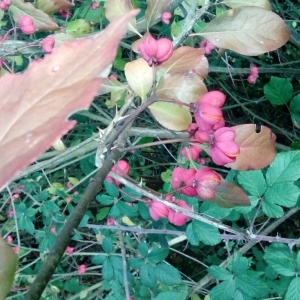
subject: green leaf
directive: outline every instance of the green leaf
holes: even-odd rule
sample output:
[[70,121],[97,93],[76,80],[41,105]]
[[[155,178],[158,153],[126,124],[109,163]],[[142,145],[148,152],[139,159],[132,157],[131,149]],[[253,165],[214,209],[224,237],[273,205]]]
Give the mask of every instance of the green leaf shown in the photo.
[[79,227],[83,227],[88,223],[89,215],[85,214],[80,222],[81,223],[77,226]]
[[142,256],[146,257],[148,254],[148,246],[146,242],[141,242],[143,243],[139,243],[138,247],[138,251]]
[[220,280],[229,280],[233,278],[235,276],[232,273],[225,269],[221,267],[213,265],[214,266],[210,266],[208,269],[209,274],[213,277]]
[[34,224],[33,223],[30,218],[29,218],[23,213],[18,213],[17,211],[18,224],[19,230],[23,230],[29,232],[29,233],[34,234],[35,230]]
[[287,245],[283,244],[272,244],[272,245],[268,247],[265,251],[265,253],[264,258],[267,262],[278,274],[286,276],[293,276],[296,274],[293,259],[291,255],[290,251]]
[[162,261],[168,256],[169,250],[168,248],[160,248],[156,247],[154,248],[153,248],[147,256],[147,257],[149,261],[150,262],[154,264],[158,263]]
[[109,280],[113,279],[114,275],[113,268],[110,258],[111,257],[107,257],[104,261],[102,267],[102,274],[104,279],[109,281]]
[[247,214],[251,212],[253,208],[255,208],[256,207],[258,203],[261,198],[257,196],[249,196],[249,199],[251,203],[251,206],[241,207],[243,206],[237,207],[235,207],[234,210],[242,214]]
[[218,229],[212,226],[202,222],[195,220],[193,222],[188,225],[186,232],[187,238],[189,242],[193,245],[198,246],[200,241],[207,245],[215,245],[221,242],[221,238]]
[[105,195],[101,194],[103,195],[98,195],[96,196],[96,200],[100,203],[104,205],[110,205],[114,203],[114,199],[113,197],[108,195]]
[[152,300],[186,300],[187,298],[187,291],[173,291],[175,292],[171,291],[173,292],[163,292],[159,293],[159,295]]
[[256,170],[252,171],[243,171],[239,172],[237,178],[240,185],[242,185],[243,189],[245,190],[250,194],[256,196],[260,196],[264,194],[266,190],[266,184],[265,179],[261,170]]
[[269,217],[272,218],[279,218],[283,216],[284,212],[282,208],[281,207],[266,200],[262,201],[262,209],[265,214]]
[[155,275],[158,281],[159,281],[164,284],[169,285],[177,285],[182,283],[180,272],[174,267],[170,265],[163,263],[159,263],[155,268]]
[[154,287],[156,284],[156,278],[154,273],[154,269],[152,265],[148,263],[147,263],[143,265],[140,270],[140,279],[142,284],[148,287]]
[[236,289],[235,280],[233,279],[228,280],[224,281],[216,286],[211,290],[209,294],[210,300],[221,300],[219,299],[229,300],[233,299],[233,296]]
[[141,267],[145,262],[145,260],[141,258],[131,258],[128,260],[128,264],[129,264],[131,268],[136,269],[140,269]]
[[201,205],[200,209],[200,213],[211,216],[215,218],[222,219],[226,218],[231,212],[233,210],[230,208],[224,208],[219,206],[212,202],[206,201],[204,201]]
[[291,282],[288,288],[287,292],[285,296],[285,299],[292,300],[300,300],[300,279],[299,277],[295,277]]
[[264,86],[264,93],[266,97],[272,104],[277,105],[281,105],[286,103],[292,99],[293,87],[289,80],[282,78],[272,76],[270,82]]
[[288,151],[282,152],[277,154],[276,157],[268,169],[266,175],[266,180],[268,185],[272,185],[276,183],[281,183],[291,181],[297,181],[300,177],[300,168],[296,167],[300,165],[300,151]]
[[[140,198],[141,198],[142,194],[141,194],[138,192],[126,186],[126,187],[121,188],[123,189],[121,190],[125,192],[123,194],[122,192],[122,197],[124,201],[132,202],[137,200],[133,197]],[[131,195],[132,197],[130,197]]]
[[112,241],[110,237],[105,237],[105,238],[102,243],[102,247],[104,251],[108,254],[113,253],[114,251],[114,247]]
[[272,203],[286,207],[292,207],[296,205],[300,192],[298,187],[293,184],[293,183],[288,182],[286,183],[280,183],[274,184],[270,189],[269,188],[265,194],[265,200],[269,202],[270,203]]
[[245,276],[237,276],[235,280],[236,284],[236,287],[241,289],[245,295],[256,298],[261,299],[263,299],[268,293],[268,288],[267,286],[261,279],[248,276],[244,275]]
[[92,257],[92,263],[96,265],[102,265],[105,260],[107,257],[106,255],[96,255]]
[[[59,211],[59,207],[52,201],[45,201],[41,207],[41,211],[43,215],[43,216],[47,218],[53,215],[53,213],[54,213]],[[36,211],[35,212],[36,214]]]
[[237,257],[233,260],[231,265],[232,267],[232,272],[237,276],[239,276],[245,274],[248,268],[248,259],[244,257],[240,256],[242,255],[237,255]]
[[110,183],[105,180],[104,182],[104,186],[107,193],[112,197],[114,197],[114,198],[119,196],[119,192],[118,188],[114,185]]
[[103,207],[103,209],[102,207],[98,213],[97,212],[96,219],[97,221],[101,221],[105,219],[109,213],[110,209],[110,207]]
[[300,94],[299,94],[293,98],[290,103],[291,118],[292,118],[293,123],[299,128],[300,124]]
[[7,295],[9,292],[14,280],[15,271],[16,271],[17,256],[13,251],[11,247],[5,242],[1,236],[0,237],[0,283],[1,281],[0,288],[0,299],[5,299]]

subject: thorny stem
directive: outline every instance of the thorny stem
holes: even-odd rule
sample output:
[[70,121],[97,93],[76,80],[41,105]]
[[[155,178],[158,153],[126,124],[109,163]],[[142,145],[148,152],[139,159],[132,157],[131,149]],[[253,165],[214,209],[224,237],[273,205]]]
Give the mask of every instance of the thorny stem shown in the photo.
[[119,237],[121,253],[123,265],[123,269],[124,285],[125,292],[126,298],[126,300],[130,300],[129,284],[128,280],[127,271],[127,266],[126,253],[125,246],[124,242],[123,233],[120,229],[119,232]]

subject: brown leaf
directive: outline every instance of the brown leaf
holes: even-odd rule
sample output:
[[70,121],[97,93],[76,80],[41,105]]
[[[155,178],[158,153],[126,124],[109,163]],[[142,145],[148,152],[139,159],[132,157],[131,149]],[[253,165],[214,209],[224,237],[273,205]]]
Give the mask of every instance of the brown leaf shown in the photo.
[[159,73],[163,75],[167,73],[176,73],[178,72],[185,73],[190,71],[197,66],[202,63],[202,58],[204,54],[204,50],[200,48],[196,49],[191,47],[185,46],[184,46],[175,50],[172,55],[167,61],[162,64],[157,68]]
[[147,97],[147,95],[151,88],[153,84],[153,78],[154,74],[153,70],[143,58],[139,58],[139,59],[126,63],[125,68],[124,70],[127,81],[132,90],[144,101]]
[[41,10],[47,14],[50,15],[54,14],[60,11],[61,10],[67,10],[74,5],[70,2],[66,0],[37,0],[36,3],[36,8]]
[[166,9],[171,2],[173,0],[147,0],[147,8],[145,12],[145,16],[147,21],[147,27],[149,30],[149,27],[155,23],[158,19],[160,19],[162,14]]
[[0,237],[0,283],[1,281],[0,288],[0,300],[5,299],[10,290],[11,286],[12,286],[16,269],[17,257],[17,256],[13,251],[11,247],[5,242],[1,236]]
[[229,208],[237,206],[248,206],[252,205],[247,195],[241,188],[234,184],[230,182],[228,182],[222,179],[222,180],[220,185],[216,187],[216,194],[214,198],[209,200],[209,201],[213,202],[219,206],[225,208]]
[[200,35],[204,37],[217,47],[231,50],[244,55],[253,56],[265,53],[266,52],[273,51],[284,45],[290,39],[290,32],[288,27],[283,20],[276,14],[259,7],[252,7],[237,7],[222,14],[213,20],[204,28],[202,32],[192,35]]
[[272,7],[269,1],[267,0],[223,0],[222,4],[223,3],[228,6],[232,8],[234,8],[242,6],[258,6],[263,8],[267,10],[272,10]]
[[235,141],[240,145],[240,153],[237,158],[235,162],[228,164],[225,166],[236,170],[255,170],[264,168],[270,164],[276,156],[275,143],[276,137],[268,127],[264,126],[258,126],[259,132],[255,132],[258,131],[255,124],[246,124],[230,127],[236,131],[236,137]]
[[[157,87],[156,92],[156,96],[160,99],[178,100],[187,104],[193,103],[204,94],[207,93],[207,89],[204,83],[199,76],[192,72],[188,73],[177,73],[167,74],[161,78]],[[187,106],[186,109],[190,109]]]
[[[105,2],[105,15],[106,17],[110,22],[116,19],[133,10],[133,6],[132,5],[131,0],[110,0]],[[137,29],[136,24],[136,19],[134,18],[135,19],[131,19],[129,23],[128,30],[135,32],[136,34],[140,35]]]
[[68,42],[53,50],[52,54],[48,55],[42,60],[33,62],[23,74],[11,74],[3,76],[0,80],[1,87],[0,92],[0,151],[1,155],[0,168],[0,189],[9,182],[16,173],[34,161],[36,157],[49,148],[54,141],[59,138],[75,125],[75,121],[65,121],[72,112],[88,107],[99,89],[104,77],[108,74],[112,62],[115,57],[119,41],[125,33],[129,19],[135,16],[138,11],[134,11],[109,24],[107,28],[100,33],[83,39]]
[[39,30],[43,30],[52,31],[59,29],[59,27],[47,14],[40,10],[35,8],[31,3],[27,2],[25,4],[24,0],[13,0],[12,5],[8,8],[11,13],[15,22],[19,23],[19,18],[24,14],[29,16],[33,19],[34,23],[34,26],[37,31]]
[[171,130],[180,131],[186,130],[191,122],[192,122],[192,117],[190,112],[183,108],[178,105],[172,103],[166,102],[157,102],[148,107],[150,110],[155,119],[163,126]]

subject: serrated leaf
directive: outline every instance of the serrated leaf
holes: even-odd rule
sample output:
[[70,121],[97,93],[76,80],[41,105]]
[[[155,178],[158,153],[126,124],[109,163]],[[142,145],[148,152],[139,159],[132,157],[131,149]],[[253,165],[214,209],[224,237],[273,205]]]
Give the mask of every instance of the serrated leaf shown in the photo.
[[40,10],[35,8],[32,4],[28,2],[24,2],[24,0],[13,0],[11,5],[9,7],[9,11],[12,15],[13,19],[18,23],[19,19],[22,15],[26,15],[30,16],[33,20],[35,29],[38,30],[42,30],[53,31],[59,29],[59,27],[47,14]]
[[287,292],[285,296],[285,299],[292,300],[300,300],[300,279],[299,277],[295,277],[291,282],[288,288]]
[[275,159],[271,164],[267,171],[266,176],[267,184],[270,185],[292,181],[297,181],[300,177],[300,168],[296,167],[300,165],[300,151],[285,151],[287,152],[278,153]]
[[268,294],[269,290],[267,285],[260,279],[245,275],[243,276],[239,276],[235,279],[236,285],[236,287],[241,289],[240,290],[246,295],[257,299],[263,299]]
[[114,273],[112,264],[110,258],[111,257],[107,257],[104,261],[102,267],[102,274],[103,278],[109,281],[114,277]]
[[228,182],[222,179],[221,184],[215,188],[215,196],[211,199],[209,201],[213,202],[220,206],[221,207],[225,208],[229,208],[237,206],[250,206],[251,204],[249,199],[247,195],[241,188],[234,184],[235,183]]
[[[158,85],[156,89],[156,94],[157,98],[161,100],[166,99],[171,99],[178,100],[182,102],[187,104],[194,103],[203,95],[208,92],[206,86],[201,78],[197,74],[193,73],[188,74],[182,73],[170,73],[172,74],[167,74],[163,76],[160,80]],[[186,109],[190,109],[187,106]]]
[[221,207],[214,203],[212,202],[206,201],[201,204],[200,210],[199,212],[203,214],[211,216],[218,219],[223,219],[225,218],[231,213],[232,209],[226,208]]
[[264,86],[264,93],[267,99],[274,105],[281,105],[285,104],[292,99],[293,87],[290,81],[284,78],[274,77],[276,76],[271,76],[271,79],[269,83]]
[[179,290],[181,291],[163,292],[159,293],[158,296],[153,299],[154,300],[183,300],[187,299],[187,295],[188,295],[187,291],[185,291]]
[[273,244],[265,250],[264,258],[271,267],[279,274],[285,276],[294,276],[296,272],[293,259],[290,250],[287,245],[283,244]]
[[156,279],[162,283],[168,285],[177,285],[181,283],[182,283],[180,272],[174,267],[170,265],[163,263],[157,264],[154,270]]
[[135,197],[136,198],[139,198],[143,195],[138,192],[126,186],[122,188],[122,196],[123,200],[130,202],[136,201]]
[[227,11],[212,20],[201,32],[193,35],[200,35],[206,38],[214,45],[219,48],[231,50],[244,55],[253,56],[263,54],[263,53],[273,51],[284,45],[290,39],[290,33],[288,27],[283,20],[276,14],[260,7],[248,6],[246,7],[239,7]]
[[255,170],[253,171],[239,172],[237,178],[237,179],[239,183],[246,191],[252,195],[256,196],[260,196],[264,194],[267,188],[265,179],[262,172],[259,170]]
[[246,257],[242,257],[241,255],[237,255],[235,258],[232,262],[231,266],[232,268],[232,272],[237,276],[239,276],[245,274],[245,273],[249,267],[248,266],[248,261]]
[[131,268],[136,269],[140,269],[141,267],[145,262],[143,258],[134,258],[136,257],[128,259],[128,264],[129,264]]
[[119,190],[115,185],[110,183],[105,180],[104,183],[105,190],[110,196],[115,198],[119,196]]
[[148,287],[154,287],[156,284],[156,279],[155,275],[154,268],[151,264],[147,263],[143,265],[140,270],[140,279],[142,284]]
[[[0,166],[1,175],[0,184],[0,189],[4,187],[12,178],[15,174],[28,165],[39,155],[50,147],[55,140],[68,132],[75,125],[76,121],[65,121],[71,112],[88,107],[100,86],[116,53],[117,46],[126,29],[126,25],[131,17],[135,16],[136,10],[110,24],[105,30],[98,34],[78,40],[65,43],[59,47],[53,49],[53,52],[42,60],[32,62],[26,71],[21,74],[7,74],[0,79],[1,88],[0,93],[1,102],[0,117],[0,150],[2,154]],[[39,79],[43,73],[43,80]]]
[[282,217],[284,213],[283,209],[279,206],[268,201],[264,200],[262,202],[262,209],[265,214],[269,217],[272,218],[278,218]]
[[229,280],[224,281],[214,287],[213,287],[209,294],[210,300],[217,300],[224,299],[229,300],[234,299],[233,296],[236,289],[235,282],[234,278]]
[[138,250],[141,255],[145,257],[148,255],[148,246],[146,242],[143,242],[138,245]]
[[150,262],[154,264],[162,261],[168,256],[169,250],[168,248],[161,248],[155,247],[148,253],[147,257]]
[[267,166],[274,160],[276,154],[275,145],[276,137],[269,128],[265,126],[261,126],[261,130],[258,134],[255,130],[256,126],[255,124],[244,124],[230,127],[235,130],[236,134],[235,142],[240,146],[240,153],[237,158],[235,162],[227,164],[224,166],[237,170],[253,170],[265,168]]
[[223,3],[232,8],[234,8],[242,6],[258,6],[263,8],[267,10],[272,10],[272,7],[269,1],[267,0],[223,0],[222,4]]
[[264,196],[266,201],[279,205],[286,207],[292,207],[296,205],[300,192],[299,188],[292,183],[288,182],[286,183],[278,183],[271,186],[266,192]]
[[190,112],[176,104],[171,103],[167,102],[157,102],[149,106],[149,110],[150,110],[153,116],[160,124],[168,129],[178,131],[182,131],[187,129],[189,125],[192,121],[192,117]]
[[200,241],[207,245],[215,245],[221,242],[221,238],[218,229],[212,226],[207,224],[200,221],[194,220],[193,222],[188,225],[186,232],[187,238],[189,242],[193,245],[198,246]]
[[110,237],[104,237],[106,238],[102,241],[102,245],[101,245],[104,251],[108,254],[112,253],[113,251],[114,253],[114,247],[112,241]]
[[162,14],[170,3],[171,3],[172,0],[147,0],[147,8],[145,12],[145,16],[147,21],[147,27],[149,30],[149,27],[155,23],[157,19],[160,19]]
[[72,3],[66,0],[37,0],[36,3],[36,8],[43,11],[44,12],[49,15],[51,15],[60,11],[61,10],[68,10],[71,6],[72,8]]
[[[126,14],[127,14],[133,10],[133,6],[132,5],[131,0],[110,0],[105,2],[105,15],[107,19],[111,22],[121,17]],[[136,19],[134,18],[135,19],[131,19],[128,26],[128,30],[132,31],[138,34],[140,34],[139,33],[136,26]]]
[[114,203],[114,198],[108,195],[97,195],[96,198],[96,200],[100,203],[104,205],[110,205]]
[[136,94],[144,101],[146,100],[148,92],[150,91],[153,84],[153,77],[154,73],[152,69],[148,64],[143,58],[139,58],[139,59],[126,63],[124,71],[127,80],[129,85]]
[[9,292],[14,280],[14,277],[17,265],[17,256],[9,245],[6,244],[6,243],[0,235],[0,283],[1,281],[0,288],[0,299],[4,300]]
[[213,265],[208,268],[208,273],[213,277],[220,280],[229,280],[233,278],[235,276],[232,273],[225,269],[221,267]]

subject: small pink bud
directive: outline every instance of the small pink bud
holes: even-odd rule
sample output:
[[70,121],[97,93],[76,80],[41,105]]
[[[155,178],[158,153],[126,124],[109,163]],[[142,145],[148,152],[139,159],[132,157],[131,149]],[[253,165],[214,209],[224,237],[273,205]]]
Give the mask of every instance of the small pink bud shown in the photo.
[[182,155],[188,159],[195,161],[199,158],[200,153],[202,152],[202,148],[199,147],[195,145],[192,145],[188,147],[184,147],[181,152]]
[[162,23],[167,24],[171,23],[170,22],[171,17],[172,19],[172,14],[169,12],[163,12],[162,16],[161,17]]
[[60,10],[60,13],[62,17],[67,18],[71,17],[72,14],[71,13],[69,10]]
[[78,271],[79,274],[84,274],[86,271],[86,266],[87,265],[83,264],[79,266]]
[[17,253],[18,255],[20,248],[19,250],[19,246],[16,246],[12,248],[16,255]]
[[8,218],[11,218],[13,216],[14,212],[11,208],[7,213]]
[[17,194],[13,194],[12,197],[14,200],[19,198],[20,197],[19,194],[15,193]]
[[204,48],[205,52],[205,54],[209,55],[210,54],[211,54],[213,50],[217,48],[217,47],[212,44],[211,42],[206,39],[205,39],[200,43],[200,47],[203,48]]
[[13,242],[13,238],[9,235],[9,237],[8,235],[6,239],[8,243],[12,243]]
[[66,249],[66,253],[70,255],[72,255],[74,251],[74,248],[73,247],[69,247],[69,245]]
[[112,74],[108,77],[110,80],[113,79],[117,80],[118,78],[119,77],[115,74]]
[[166,205],[157,201],[151,200],[149,200],[147,204],[149,206],[149,210],[150,216],[151,216],[153,220],[158,220],[161,218],[166,218],[168,217],[169,209]]
[[57,235],[57,232],[55,227],[51,227],[50,231],[55,235]]
[[19,25],[22,32],[26,34],[31,34],[35,32],[35,30],[33,20],[30,16],[26,15],[21,15],[21,17],[19,19]]
[[72,200],[72,198],[70,197],[66,197],[65,200],[68,205]]
[[42,43],[42,47],[45,52],[47,53],[51,53],[53,49],[55,43],[55,39],[53,37],[49,36],[47,36],[47,37],[43,39]]
[[253,64],[251,64],[250,67],[250,74],[254,76],[254,77],[258,77],[259,73],[259,71],[258,67],[257,67]]
[[108,218],[107,221],[107,225],[109,226],[113,226],[115,223],[115,219],[113,218]]
[[94,0],[91,4],[91,8],[94,10],[100,7],[100,4],[95,1]]
[[249,75],[247,79],[248,83],[253,84],[256,82],[256,78],[258,78],[252,75]]

